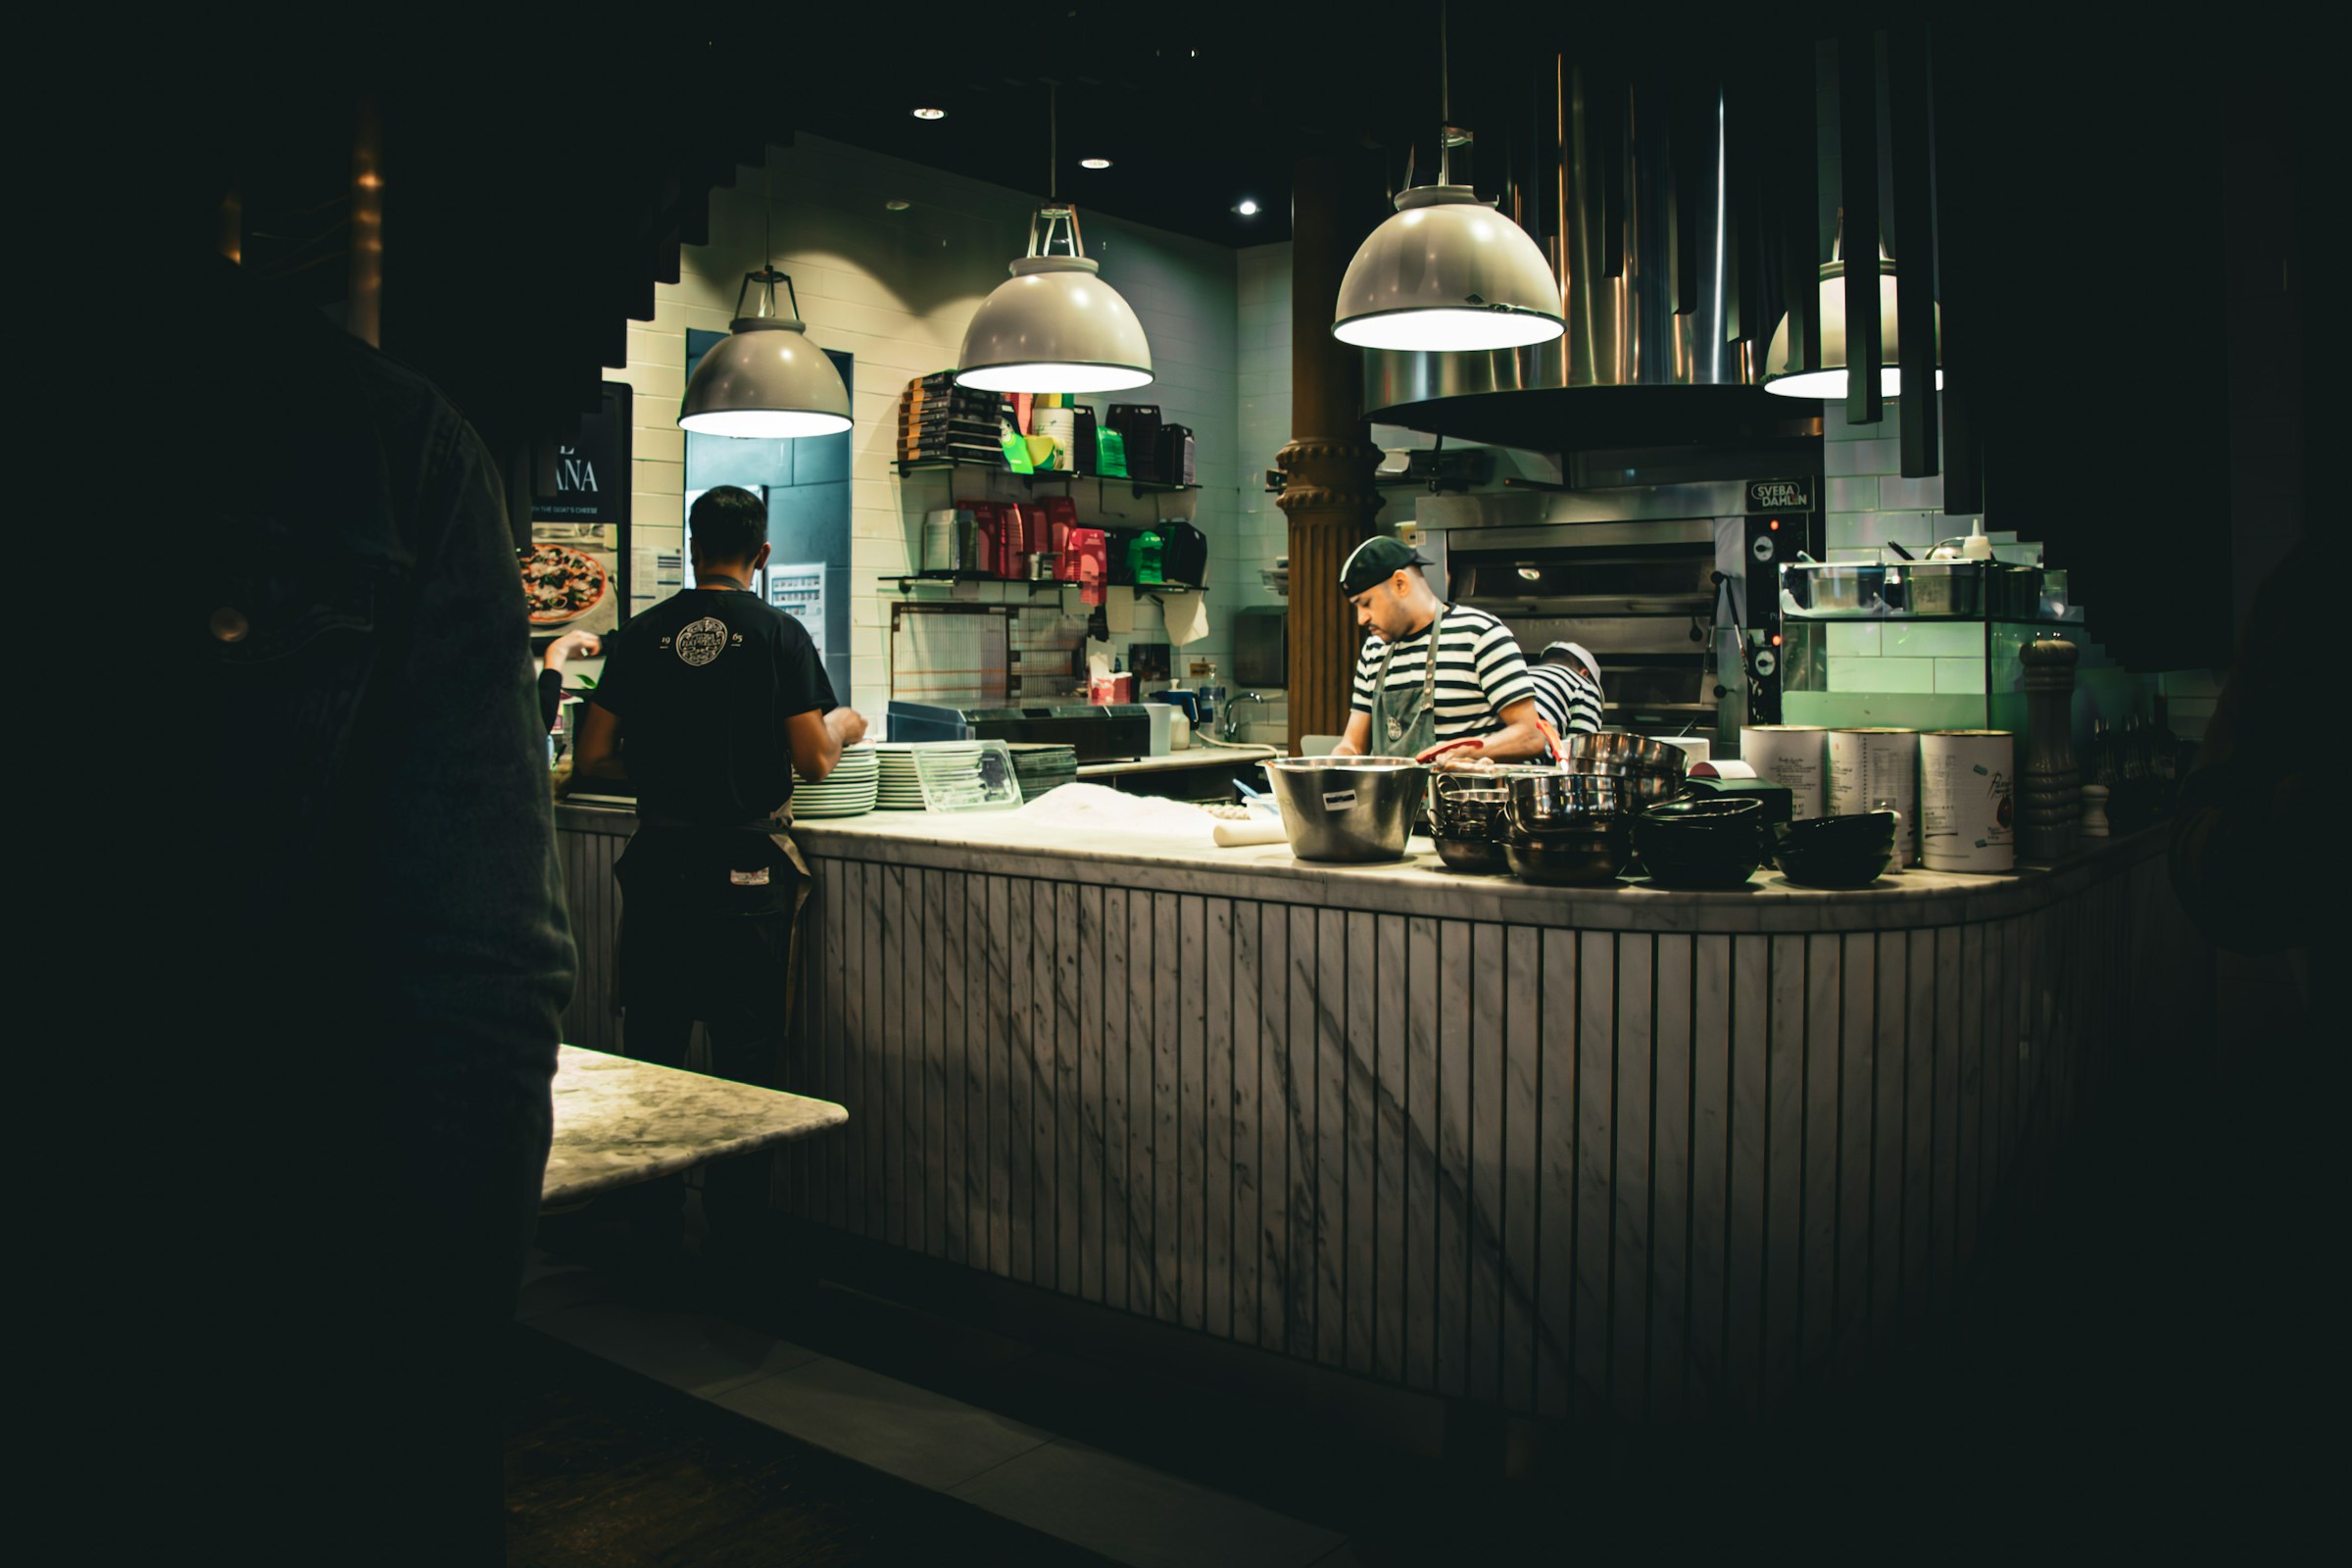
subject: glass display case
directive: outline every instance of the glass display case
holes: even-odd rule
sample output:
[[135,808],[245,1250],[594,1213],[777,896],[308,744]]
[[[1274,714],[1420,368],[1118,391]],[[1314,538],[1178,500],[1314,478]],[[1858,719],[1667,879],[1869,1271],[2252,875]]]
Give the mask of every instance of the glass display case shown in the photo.
[[2066,572],[1998,562],[1793,563],[1781,568],[1783,721],[1793,724],[1885,725],[1924,728],[2020,728],[2026,718],[2021,648],[2040,635],[2081,634],[2082,611],[2068,601]]

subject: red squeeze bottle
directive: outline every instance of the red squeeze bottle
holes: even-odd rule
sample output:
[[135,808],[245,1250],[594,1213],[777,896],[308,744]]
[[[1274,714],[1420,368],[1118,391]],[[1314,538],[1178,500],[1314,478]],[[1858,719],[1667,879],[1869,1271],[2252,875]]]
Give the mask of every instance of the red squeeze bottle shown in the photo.
[[1021,510],[1017,505],[1005,504],[1000,509],[999,576],[1010,580],[1016,580],[1026,575],[1027,552]]

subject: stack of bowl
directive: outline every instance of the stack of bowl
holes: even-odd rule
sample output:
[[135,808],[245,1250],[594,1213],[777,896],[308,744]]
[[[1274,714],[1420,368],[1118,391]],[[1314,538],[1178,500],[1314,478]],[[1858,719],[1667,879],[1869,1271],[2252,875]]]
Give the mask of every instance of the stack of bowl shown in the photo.
[[1694,796],[1657,803],[1635,821],[1634,840],[1652,884],[1675,889],[1730,889],[1743,886],[1762,861],[1767,851],[1763,803],[1755,798]]
[[1514,875],[1527,882],[1561,885],[1600,883],[1615,880],[1630,856],[1630,823],[1641,808],[1637,785],[1630,779],[1586,773],[1544,770],[1517,774],[1508,778],[1507,833],[1503,845],[1505,860]]
[[1450,869],[1471,874],[1497,874],[1507,869],[1502,844],[1508,830],[1507,775],[1498,771],[1439,773],[1433,777],[1428,803],[1431,829],[1441,859]]
[[1626,786],[1637,811],[1683,791],[1689,756],[1677,747],[1619,730],[1570,735],[1564,739],[1565,757],[1561,764],[1564,771],[1589,777],[1616,779]]
[[1885,872],[1894,855],[1897,812],[1881,810],[1850,815],[1810,818],[1775,824],[1775,858],[1783,874],[1792,883],[1824,889],[1853,889],[1867,886]]

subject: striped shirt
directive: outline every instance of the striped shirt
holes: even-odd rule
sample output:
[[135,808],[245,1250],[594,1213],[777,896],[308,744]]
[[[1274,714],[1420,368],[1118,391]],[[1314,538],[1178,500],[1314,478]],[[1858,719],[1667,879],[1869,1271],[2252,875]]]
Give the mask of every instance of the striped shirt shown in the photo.
[[[1449,605],[1443,615],[1433,705],[1437,742],[1491,733],[1502,727],[1499,710],[1537,695],[1516,639],[1495,616],[1476,609]],[[1399,640],[1389,673],[1385,710],[1398,719],[1417,710],[1428,659],[1429,627]],[[1363,645],[1354,675],[1352,711],[1373,714],[1374,691],[1388,644],[1375,633]],[[1390,739],[1375,731],[1370,743],[1375,752]]]
[[1596,732],[1602,726],[1604,700],[1600,686],[1580,667],[1555,663],[1540,663],[1530,667],[1529,674],[1535,689],[1535,698],[1542,715],[1561,734]]

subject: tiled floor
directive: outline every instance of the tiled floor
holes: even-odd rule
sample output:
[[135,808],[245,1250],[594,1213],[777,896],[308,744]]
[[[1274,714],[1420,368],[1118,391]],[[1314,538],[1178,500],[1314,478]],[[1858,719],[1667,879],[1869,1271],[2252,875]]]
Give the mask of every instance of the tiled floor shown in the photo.
[[1119,1562],[1153,1568],[1212,1562],[1240,1568],[1296,1568],[1348,1562],[1340,1534],[991,1411],[705,1313],[656,1310],[628,1303],[596,1272],[539,1258],[526,1278],[519,1315],[528,1326],[628,1369],[864,1465],[955,1497]]

